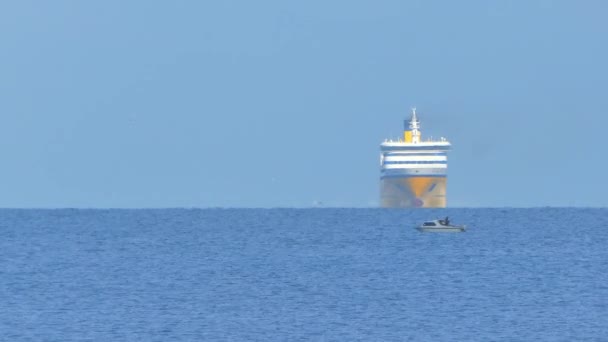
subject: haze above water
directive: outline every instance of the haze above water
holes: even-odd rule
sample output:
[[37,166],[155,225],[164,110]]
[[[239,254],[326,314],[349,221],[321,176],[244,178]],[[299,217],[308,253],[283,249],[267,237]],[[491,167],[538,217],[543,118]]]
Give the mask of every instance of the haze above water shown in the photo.
[[581,1],[440,2],[434,1],[312,1],[297,2],[275,1],[185,1],[177,3],[140,1],[54,2],[3,2],[0,6],[0,39],[4,53],[0,54],[0,153],[2,157],[0,207],[305,207],[315,205],[351,207],[377,206],[379,145],[385,138],[398,138],[411,106],[417,106],[424,136],[445,136],[454,144],[449,159],[448,204],[453,207],[552,206],[607,206],[608,184],[603,180],[608,171],[603,149],[608,124],[606,86],[608,78],[607,1]]

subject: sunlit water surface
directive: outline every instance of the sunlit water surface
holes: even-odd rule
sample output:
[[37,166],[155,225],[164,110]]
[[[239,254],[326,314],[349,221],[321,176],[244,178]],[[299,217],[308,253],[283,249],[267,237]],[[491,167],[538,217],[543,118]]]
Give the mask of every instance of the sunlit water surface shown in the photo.
[[[437,210],[330,209],[83,210],[0,210],[0,340],[5,341],[323,341],[489,341],[496,340],[591,341],[608,339],[608,209],[541,208],[537,209],[459,209]],[[412,228],[422,220],[450,216],[452,222],[468,224],[468,232],[455,234],[420,233]]]

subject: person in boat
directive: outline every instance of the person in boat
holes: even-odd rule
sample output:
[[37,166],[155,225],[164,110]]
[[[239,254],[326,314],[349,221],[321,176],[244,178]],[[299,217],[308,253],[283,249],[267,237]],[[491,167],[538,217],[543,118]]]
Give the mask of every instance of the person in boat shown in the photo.
[[450,225],[449,218],[450,217],[446,216],[442,223],[443,224],[447,226]]

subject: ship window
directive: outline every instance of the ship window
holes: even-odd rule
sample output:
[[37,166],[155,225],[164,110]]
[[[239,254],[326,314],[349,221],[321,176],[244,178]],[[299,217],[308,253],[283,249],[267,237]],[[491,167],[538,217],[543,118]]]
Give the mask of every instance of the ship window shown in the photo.
[[433,222],[424,222],[423,226],[435,226],[437,225]]

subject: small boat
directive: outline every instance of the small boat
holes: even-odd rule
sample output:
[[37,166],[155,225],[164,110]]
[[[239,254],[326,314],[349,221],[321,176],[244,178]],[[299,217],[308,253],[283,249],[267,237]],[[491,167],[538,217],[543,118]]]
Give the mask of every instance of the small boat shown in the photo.
[[464,232],[466,227],[465,225],[450,225],[448,220],[447,224],[444,220],[433,220],[431,221],[426,221],[421,225],[415,228],[422,232]]

